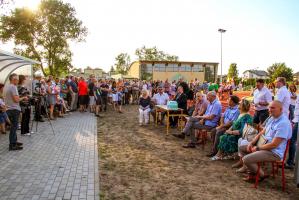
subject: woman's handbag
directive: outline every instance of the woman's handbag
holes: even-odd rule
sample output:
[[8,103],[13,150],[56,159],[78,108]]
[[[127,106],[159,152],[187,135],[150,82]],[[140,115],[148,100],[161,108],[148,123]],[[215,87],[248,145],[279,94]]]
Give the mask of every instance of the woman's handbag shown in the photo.
[[243,132],[242,139],[246,139],[249,142],[251,142],[258,133],[258,131],[252,126],[246,123],[243,129]]

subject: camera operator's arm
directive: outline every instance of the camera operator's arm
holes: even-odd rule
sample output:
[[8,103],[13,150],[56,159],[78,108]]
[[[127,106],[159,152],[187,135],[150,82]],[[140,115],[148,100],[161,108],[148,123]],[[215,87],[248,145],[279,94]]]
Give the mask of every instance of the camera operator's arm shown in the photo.
[[18,92],[16,87],[15,89],[11,91],[12,93],[12,99],[15,103],[19,103],[21,101],[26,100],[29,98],[27,96],[21,97],[20,97]]

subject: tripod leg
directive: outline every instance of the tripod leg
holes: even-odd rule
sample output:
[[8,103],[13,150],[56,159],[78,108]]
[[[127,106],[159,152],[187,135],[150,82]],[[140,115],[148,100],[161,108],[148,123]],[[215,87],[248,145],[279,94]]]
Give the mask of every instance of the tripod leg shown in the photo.
[[48,111],[46,109],[46,112],[47,118],[50,124],[52,131],[53,135],[55,135],[55,132],[51,121],[49,115]]

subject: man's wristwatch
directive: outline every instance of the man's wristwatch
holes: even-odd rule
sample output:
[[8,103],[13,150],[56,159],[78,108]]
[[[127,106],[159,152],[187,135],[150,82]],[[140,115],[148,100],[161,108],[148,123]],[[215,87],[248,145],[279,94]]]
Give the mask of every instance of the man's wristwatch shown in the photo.
[[259,151],[260,150],[258,146],[256,146],[256,151]]

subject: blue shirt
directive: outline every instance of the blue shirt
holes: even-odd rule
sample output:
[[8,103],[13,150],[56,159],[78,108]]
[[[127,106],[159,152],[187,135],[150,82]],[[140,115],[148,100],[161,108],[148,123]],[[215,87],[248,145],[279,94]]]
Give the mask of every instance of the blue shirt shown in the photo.
[[227,124],[229,122],[235,121],[238,117],[240,113],[239,108],[238,110],[238,105],[234,106],[236,107],[227,107],[227,108],[223,114],[224,120],[224,124]]
[[281,114],[281,116],[277,118],[274,118],[272,117],[267,121],[266,126],[265,138],[267,139],[267,143],[271,143],[274,138],[282,138],[283,140],[279,145],[277,148],[270,150],[277,155],[282,159],[286,148],[287,142],[291,137],[292,135],[292,129],[291,124],[287,116],[283,114]]
[[221,115],[222,107],[220,102],[216,99],[211,103],[209,104],[206,111],[204,115],[215,115],[215,117],[211,120],[205,120],[205,124],[206,126],[215,127],[217,126]]

